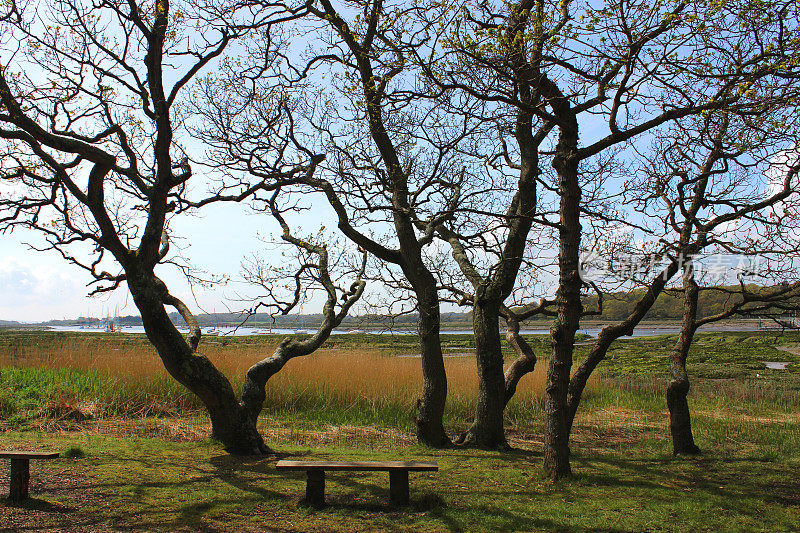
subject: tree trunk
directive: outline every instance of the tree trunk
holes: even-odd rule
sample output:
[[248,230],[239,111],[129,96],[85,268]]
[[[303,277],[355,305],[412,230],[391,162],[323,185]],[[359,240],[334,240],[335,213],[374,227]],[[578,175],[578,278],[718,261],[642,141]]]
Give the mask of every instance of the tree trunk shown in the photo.
[[233,412],[213,410],[209,410],[212,422],[212,437],[220,441],[228,453],[242,456],[272,454],[272,450],[266,445],[257,427],[258,415],[260,411],[254,415],[240,404]]
[[506,340],[518,356],[509,366],[504,375],[505,385],[505,396],[504,405],[507,405],[515,393],[519,382],[525,375],[533,371],[537,362],[537,359],[532,349],[525,339],[519,333],[519,322],[510,312],[507,321]]
[[558,314],[551,328],[552,355],[549,364],[546,385],[544,441],[544,474],[553,481],[571,475],[569,456],[567,414],[567,395],[576,333],[579,326],[582,309],[580,290],[582,285],[579,267],[580,242],[581,238],[580,210],[581,192],[578,177],[577,162],[573,156],[578,136],[577,122],[569,128],[562,127],[553,165],[558,173],[560,202],[559,211],[559,252],[558,256],[559,276],[556,298]]
[[670,427],[673,443],[673,455],[685,454],[690,455],[696,455],[702,452],[694,442],[691,427],[690,411],[688,405],[687,396],[690,386],[686,373],[681,377],[676,378],[674,374],[667,388],[666,394],[668,407],[670,412]]
[[473,308],[473,324],[476,347],[476,358],[479,381],[479,388],[473,424],[466,433],[459,438],[458,442],[487,449],[507,448],[508,444],[504,432],[504,410],[506,403],[506,384],[503,372],[503,360],[501,339],[498,331],[500,302],[483,300],[479,298]]
[[169,374],[197,396],[203,403],[209,413],[212,425],[212,436],[220,441],[228,453],[242,455],[263,454],[270,453],[256,427],[256,421],[238,400],[228,379],[205,357],[193,352],[186,340],[172,323],[164,307],[162,298],[167,288],[154,276],[133,273],[128,269],[128,284],[135,303],[140,312],[147,337],[155,348]]
[[667,404],[670,412],[670,427],[673,443],[673,455],[681,454],[696,455],[701,452],[694,442],[691,427],[691,420],[687,397],[690,387],[689,377],[686,371],[686,362],[697,326],[696,322],[699,294],[699,288],[694,278],[692,261],[688,260],[684,267],[683,283],[684,287],[684,319],[679,337],[675,347],[669,356],[671,379],[668,385],[666,393]]
[[554,481],[571,475],[569,456],[566,397],[572,360],[572,356],[575,332],[578,327],[573,328],[570,318],[565,316],[562,320],[557,319],[551,331],[553,350],[548,369],[546,386],[544,439],[544,470],[547,477]]
[[431,281],[416,291],[419,310],[418,333],[419,331],[423,373],[423,388],[421,397],[417,403],[417,413],[415,418],[418,443],[437,448],[448,447],[451,442],[444,429],[443,418],[447,394],[447,380],[440,340],[440,314],[438,296],[433,276],[428,272]]

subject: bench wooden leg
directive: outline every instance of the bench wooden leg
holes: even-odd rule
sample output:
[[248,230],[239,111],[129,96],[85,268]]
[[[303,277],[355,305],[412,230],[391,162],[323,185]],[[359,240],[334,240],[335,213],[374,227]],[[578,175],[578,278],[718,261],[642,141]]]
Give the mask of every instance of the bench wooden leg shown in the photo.
[[396,505],[409,505],[409,479],[407,470],[389,470],[390,486],[390,502]]
[[11,458],[9,493],[8,499],[14,501],[19,501],[28,498],[28,487],[30,474],[29,471],[29,459],[25,458]]
[[306,502],[312,505],[321,506],[325,504],[324,490],[325,484],[325,471],[320,469],[308,469],[307,474]]

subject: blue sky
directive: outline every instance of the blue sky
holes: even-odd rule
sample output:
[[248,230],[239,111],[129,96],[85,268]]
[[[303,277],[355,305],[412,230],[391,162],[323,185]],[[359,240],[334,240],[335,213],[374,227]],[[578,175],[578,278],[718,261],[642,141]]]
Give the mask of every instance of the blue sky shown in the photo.
[[[102,316],[109,310],[113,314],[117,305],[121,315],[138,314],[125,286],[112,293],[89,298],[87,284],[92,278],[81,269],[66,262],[57,253],[31,251],[25,243],[41,243],[40,237],[32,231],[18,231],[0,236],[0,320],[35,321],[78,317],[87,315]],[[244,256],[266,246],[256,239],[259,234],[267,236],[277,231],[277,226],[269,216],[250,213],[242,206],[215,206],[205,210],[201,216],[182,217],[173,222],[172,229],[176,238],[173,246],[185,248],[182,254],[195,265],[215,274],[235,277],[239,275],[241,261]],[[211,289],[195,288],[196,301],[188,285],[174,267],[159,272],[172,291],[196,310],[199,306],[206,311],[226,311],[224,301],[235,299],[246,287],[233,283]],[[231,308],[242,307],[241,303],[229,301]]]
[[[34,321],[87,315],[100,316],[118,308],[120,314],[136,314],[125,285],[115,292],[89,299],[86,284],[92,280],[84,271],[66,262],[57,254],[32,252],[22,243],[38,241],[35,235],[21,231],[0,236],[0,319]],[[244,206],[228,205],[207,208],[197,217],[180,216],[170,226],[173,236],[173,253],[182,247],[183,255],[195,265],[213,274],[236,278],[240,271],[240,263],[246,255],[260,250],[265,256],[280,260],[280,256],[256,238],[260,235],[265,237],[276,233],[278,227],[269,216],[249,213]],[[249,293],[247,288],[235,282],[211,289],[197,288],[193,293],[175,268],[158,272],[173,293],[200,313],[242,308],[244,303],[235,301],[238,295]],[[314,232],[321,224],[331,227],[328,207],[320,197],[312,200],[313,209],[303,212],[294,222],[308,232]],[[590,144],[608,133],[608,127],[601,116],[586,113],[581,116],[582,145]],[[196,175],[192,180],[202,186],[202,175]],[[648,143],[648,135],[644,135],[635,142]]]

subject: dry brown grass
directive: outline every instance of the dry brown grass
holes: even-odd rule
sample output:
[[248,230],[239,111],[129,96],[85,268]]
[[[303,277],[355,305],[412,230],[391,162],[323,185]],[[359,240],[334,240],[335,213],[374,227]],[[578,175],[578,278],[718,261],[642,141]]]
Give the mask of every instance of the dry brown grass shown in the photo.
[[[422,381],[420,358],[390,356],[377,349],[363,348],[359,349],[324,349],[308,356],[292,360],[268,384],[268,406],[304,408],[315,402],[329,405],[367,407],[393,407],[408,411],[412,410],[419,395]],[[133,405],[146,406],[147,415],[191,406],[194,400],[169,378],[153,348],[139,340],[87,338],[70,338],[58,343],[28,344],[12,353],[7,347],[0,348],[0,365],[45,368],[66,368],[98,372],[114,381],[114,388],[123,391]],[[234,343],[226,345],[220,342],[211,341],[203,344],[202,352],[238,386],[246,370],[255,362],[271,354],[275,346],[262,343]],[[449,387],[449,403],[458,416],[468,414],[474,405],[478,387],[474,357],[445,357]],[[540,363],[535,370],[520,383],[514,402],[516,409],[542,405],[547,365]],[[176,403],[166,400],[175,395],[183,395]]]
[[99,341],[96,336],[84,338],[73,338],[60,342],[28,342],[22,346],[0,347],[0,366],[16,366],[57,369],[66,368],[97,371],[110,376],[123,377],[129,379],[141,377],[150,378],[160,375],[167,375],[153,348],[140,342],[127,342],[116,339],[107,342]]
[[[280,373],[273,377],[268,386],[274,390],[288,391],[299,388],[313,388],[322,392],[324,397],[333,397],[344,402],[372,401],[378,400],[411,409],[420,393],[422,381],[421,363],[419,358],[387,356],[376,350],[365,349],[356,351],[322,350],[309,356],[290,361]],[[445,364],[448,379],[449,401],[455,406],[469,406],[474,403],[478,389],[475,361],[473,357],[446,357]],[[542,400],[546,373],[545,365],[540,365],[523,380],[517,391],[516,402],[538,403]]]

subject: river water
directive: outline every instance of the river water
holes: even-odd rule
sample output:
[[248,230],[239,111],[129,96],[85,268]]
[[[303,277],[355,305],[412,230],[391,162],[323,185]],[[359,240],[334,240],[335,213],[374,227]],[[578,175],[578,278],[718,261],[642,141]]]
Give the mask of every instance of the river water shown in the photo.
[[[207,327],[202,330],[204,336],[231,336],[312,334],[314,330],[307,328],[269,328],[244,326],[236,328],[237,327],[220,326],[222,327]],[[417,332],[412,329],[371,329],[367,330],[359,329],[335,329],[331,335],[354,333],[366,333],[384,335],[413,335]],[[644,337],[679,333],[679,327],[651,327],[636,328],[632,337]],[[735,327],[721,325],[700,330],[704,332],[716,332],[739,331],[753,332],[760,331],[757,323],[751,324],[739,324]],[[49,331],[105,333],[105,329],[97,328],[88,328],[77,326],[50,326]],[[520,329],[520,333],[528,335],[540,334],[544,335],[549,334],[549,328]],[[122,333],[144,333],[143,326],[123,326],[118,330]],[[600,331],[600,327],[581,328],[578,333],[596,337]],[[461,334],[472,334],[471,330],[443,329],[440,333],[444,335]]]

